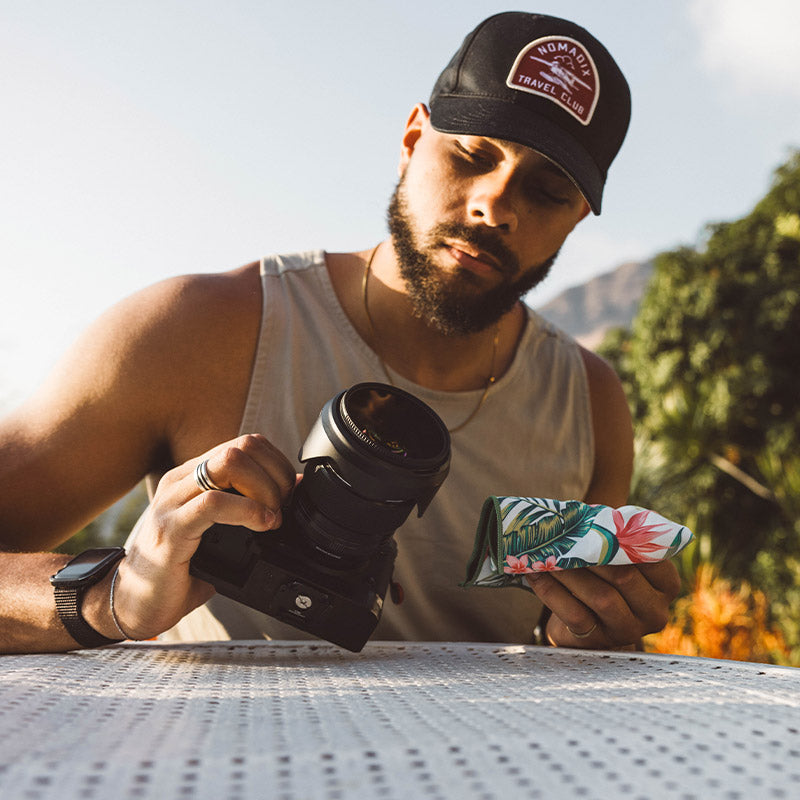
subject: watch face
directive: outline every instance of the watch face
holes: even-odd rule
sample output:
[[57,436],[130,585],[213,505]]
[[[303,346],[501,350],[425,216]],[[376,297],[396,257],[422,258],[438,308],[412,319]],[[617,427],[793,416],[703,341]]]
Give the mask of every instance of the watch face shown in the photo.
[[124,555],[124,549],[117,547],[109,548],[96,548],[85,551],[74,558],[53,577],[53,581],[61,585],[74,584],[79,585],[85,582],[91,583],[95,576],[105,574],[108,568]]

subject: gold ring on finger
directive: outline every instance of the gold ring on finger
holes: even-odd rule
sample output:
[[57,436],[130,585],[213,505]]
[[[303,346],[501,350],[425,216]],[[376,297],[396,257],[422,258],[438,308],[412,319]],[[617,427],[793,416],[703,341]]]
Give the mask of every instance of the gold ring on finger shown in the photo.
[[599,624],[596,621],[589,630],[583,633],[578,633],[574,631],[568,626],[566,626],[570,634],[577,639],[583,639],[587,638],[596,630]]

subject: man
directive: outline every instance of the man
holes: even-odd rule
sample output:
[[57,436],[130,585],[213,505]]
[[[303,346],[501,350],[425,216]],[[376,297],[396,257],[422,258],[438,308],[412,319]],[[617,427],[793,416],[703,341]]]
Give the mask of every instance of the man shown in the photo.
[[[0,555],[2,648],[8,652],[67,649],[168,633],[171,638],[298,637],[298,631],[214,594],[210,585],[189,576],[188,563],[204,530],[217,521],[267,532],[281,526],[281,509],[296,482],[295,454],[324,402],[343,388],[363,380],[386,380],[413,392],[436,409],[452,432],[452,471],[422,520],[411,519],[399,530],[396,578],[406,591],[402,605],[387,604],[375,638],[530,641],[543,603],[552,613],[545,630],[551,644],[600,648],[629,645],[663,625],[679,584],[672,564],[575,570],[540,575],[529,583],[534,592],[460,589],[481,503],[489,494],[530,495],[621,505],[626,501],[632,462],[631,422],[619,382],[610,367],[523,307],[519,298],[545,275],[565,238],[590,210],[599,213],[606,172],[625,136],[630,110],[627,83],[610,55],[590,34],[570,22],[540,15],[513,13],[493,16],[469,35],[435,85],[429,108],[419,103],[412,111],[402,139],[398,185],[389,210],[390,239],[361,253],[313,253],[269,258],[228,273],[170,279],[124,301],[101,318],[78,343],[42,390],[0,428],[0,545],[8,552]],[[39,552],[63,541],[147,474],[153,497],[124,556],[102,566],[80,590],[61,588],[57,607],[49,579],[70,557]]]

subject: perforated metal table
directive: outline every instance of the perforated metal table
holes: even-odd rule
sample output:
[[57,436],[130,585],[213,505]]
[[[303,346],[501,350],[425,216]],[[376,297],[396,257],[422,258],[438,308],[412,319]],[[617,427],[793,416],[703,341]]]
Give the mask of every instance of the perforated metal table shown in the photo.
[[376,798],[491,799],[498,798],[795,798],[800,797],[800,670],[682,657],[563,650],[502,645],[370,643],[360,655],[322,643],[227,642],[197,645],[130,645],[67,654],[0,657],[0,796],[4,800],[90,798],[269,800]]

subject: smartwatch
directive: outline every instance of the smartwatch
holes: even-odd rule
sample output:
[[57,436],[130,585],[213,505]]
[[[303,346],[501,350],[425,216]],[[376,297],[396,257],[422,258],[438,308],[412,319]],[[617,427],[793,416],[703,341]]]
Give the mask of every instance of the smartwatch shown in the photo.
[[100,581],[125,555],[125,549],[121,547],[102,547],[87,550],[75,557],[49,579],[54,588],[56,607],[61,621],[72,638],[84,648],[93,648],[118,643],[125,640],[107,638],[90,626],[83,617],[81,611],[83,597],[86,590]]

